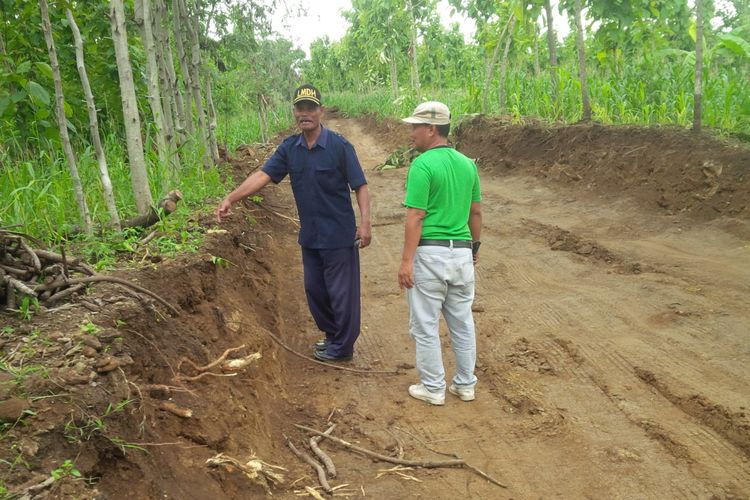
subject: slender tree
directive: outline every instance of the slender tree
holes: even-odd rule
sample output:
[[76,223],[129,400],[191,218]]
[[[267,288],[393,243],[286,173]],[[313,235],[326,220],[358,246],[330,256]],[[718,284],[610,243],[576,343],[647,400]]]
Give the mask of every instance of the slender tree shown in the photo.
[[703,65],[703,0],[695,0],[696,22],[696,37],[694,91],[693,128],[696,131],[700,131],[701,127],[702,111],[702,87]]
[[39,4],[42,21],[42,27],[48,50],[53,76],[55,92],[55,107],[60,137],[73,184],[74,194],[79,208],[79,212],[84,225],[85,232],[90,233],[92,229],[92,223],[89,210],[78,171],[75,157],[68,133],[64,104],[64,98],[61,75],[49,15],[47,0],[39,0]]
[[546,15],[547,31],[547,42],[549,58],[550,79],[553,101],[556,111],[559,109],[559,102],[557,76],[557,53],[556,46],[557,44],[553,21],[553,14],[550,0],[545,0],[544,7]]
[[216,112],[213,101],[212,90],[211,75],[209,71],[205,71],[206,102],[208,117],[208,127],[209,143],[211,150],[211,155],[217,165],[221,161],[218,150],[218,143],[216,138],[217,118]]
[[149,104],[151,109],[156,139],[158,157],[161,164],[169,173],[173,171],[170,160],[172,149],[169,144],[167,127],[165,121],[162,103],[161,90],[159,84],[159,71],[156,58],[156,51],[152,23],[151,4],[150,0],[135,0],[134,5],[136,23],[139,28],[146,58],[145,69]]
[[482,114],[487,113],[489,105],[489,91],[496,62],[500,52],[500,48],[502,47],[502,43],[511,23],[514,14],[510,14],[508,20],[499,35],[491,57],[485,68],[485,75],[483,89],[483,94],[481,110]]
[[411,63],[412,85],[418,97],[421,95],[421,88],[418,61],[417,46],[418,48],[417,37],[417,27],[418,23],[417,14],[417,7],[414,0],[410,0],[408,6],[410,13],[411,28],[410,33],[410,45]]
[[190,65],[185,47],[185,43],[186,37],[182,14],[181,0],[172,0],[172,13],[174,28],[174,38],[175,46],[180,64],[183,86],[185,91],[183,102],[184,109],[183,116],[185,126],[185,130],[188,136],[194,136],[194,126],[192,110],[191,97],[192,82],[190,76]]
[[576,40],[578,56],[579,75],[581,90],[583,114],[582,121],[590,121],[592,114],[587,85],[587,77],[585,55],[584,37],[582,19],[582,4],[581,0],[575,0],[575,13],[576,35]]
[[115,201],[112,184],[109,174],[107,161],[103,149],[99,132],[97,111],[86,68],[81,34],[71,10],[66,8],[66,16],[73,35],[76,55],[76,64],[84,93],[88,113],[90,134],[99,168],[100,178],[102,183],[105,201],[112,223],[116,228],[120,229],[120,220]]
[[209,137],[205,112],[202,99],[200,80],[201,64],[201,55],[197,27],[194,23],[188,11],[184,0],[179,0],[181,21],[184,30],[187,37],[188,43],[190,50],[189,69],[190,75],[191,91],[197,119],[200,139],[204,149],[203,161],[205,166],[209,166],[213,164],[218,163],[219,159],[212,156],[213,150]]
[[154,4],[154,33],[156,37],[157,53],[157,60],[160,66],[160,71],[164,80],[163,96],[167,97],[168,106],[171,110],[173,127],[175,134],[175,142],[180,147],[184,141],[185,127],[185,120],[183,98],[178,82],[175,70],[170,39],[171,30],[169,29],[167,8],[163,0],[156,0]]
[[131,179],[136,205],[139,212],[144,213],[148,212],[154,203],[150,190],[141,135],[141,124],[137,106],[132,68],[130,63],[123,0],[110,0],[110,14],[111,30],[118,72],[128,155],[130,165]]
[[505,45],[501,62],[498,93],[499,95],[499,109],[500,113],[504,113],[506,109],[506,80],[508,57],[510,46],[513,39],[514,30],[516,25],[516,17],[511,14],[510,24],[505,41]]

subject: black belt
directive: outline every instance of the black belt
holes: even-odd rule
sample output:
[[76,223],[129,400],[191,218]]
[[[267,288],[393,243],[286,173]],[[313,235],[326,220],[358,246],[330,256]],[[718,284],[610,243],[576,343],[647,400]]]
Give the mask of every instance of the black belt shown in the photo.
[[469,249],[472,248],[472,242],[469,240],[438,240],[420,239],[418,246],[436,246],[458,248],[465,248]]

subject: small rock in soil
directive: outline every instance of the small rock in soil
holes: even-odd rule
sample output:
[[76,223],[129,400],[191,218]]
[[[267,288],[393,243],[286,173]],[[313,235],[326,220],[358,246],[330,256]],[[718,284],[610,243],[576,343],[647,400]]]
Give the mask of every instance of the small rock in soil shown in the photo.
[[103,347],[100,341],[96,338],[92,336],[88,335],[84,335],[81,340],[83,344],[94,349],[99,350]]
[[25,437],[20,440],[19,448],[23,455],[30,458],[35,456],[38,452],[40,447],[38,442],[30,438]]
[[0,402],[0,422],[14,422],[23,416],[24,412],[31,408],[30,402],[28,400],[20,398],[10,398],[10,399]]

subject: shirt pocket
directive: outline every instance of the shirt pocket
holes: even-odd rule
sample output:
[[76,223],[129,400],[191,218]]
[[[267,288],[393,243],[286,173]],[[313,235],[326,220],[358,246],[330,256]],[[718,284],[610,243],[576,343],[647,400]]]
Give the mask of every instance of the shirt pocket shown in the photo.
[[334,194],[346,189],[346,180],[338,167],[326,165],[327,166],[317,166],[314,173],[316,182],[324,192]]

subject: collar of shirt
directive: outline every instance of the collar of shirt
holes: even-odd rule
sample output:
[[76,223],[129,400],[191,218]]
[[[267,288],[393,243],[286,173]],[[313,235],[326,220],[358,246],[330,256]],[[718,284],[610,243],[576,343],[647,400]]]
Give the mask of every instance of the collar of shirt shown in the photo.
[[[319,146],[325,150],[327,142],[328,136],[328,132],[326,128],[321,124],[321,131],[313,147],[308,149],[313,149],[317,146]],[[307,148],[307,144],[303,133],[301,133],[294,146],[301,146]]]

